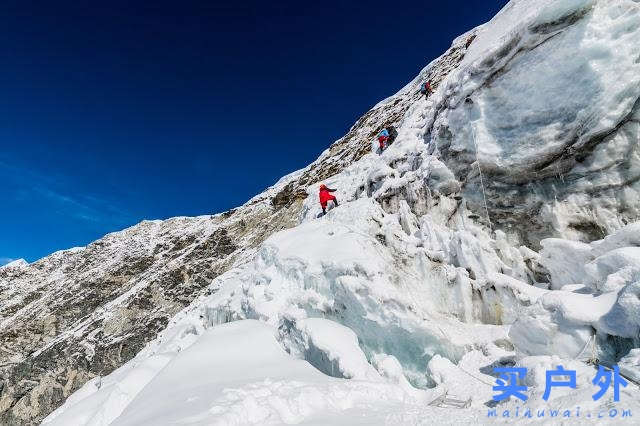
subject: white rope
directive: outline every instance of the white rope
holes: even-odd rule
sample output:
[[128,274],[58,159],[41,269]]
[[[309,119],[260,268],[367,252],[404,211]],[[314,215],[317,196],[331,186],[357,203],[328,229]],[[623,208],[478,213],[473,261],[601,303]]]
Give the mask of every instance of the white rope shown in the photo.
[[484,205],[486,215],[491,231],[493,231],[492,223],[489,216],[486,198],[485,188],[483,182],[483,178],[479,160],[478,157],[478,147],[476,139],[475,125],[474,122],[471,122],[471,126],[474,145],[475,145],[476,157],[476,161],[478,168],[481,186],[483,195]]
[[595,345],[596,341],[595,334],[591,337],[593,338],[592,343],[592,355],[590,361],[595,364],[595,363],[597,360],[596,353],[596,349]]
[[470,373],[463,368],[459,365],[457,365],[458,368],[465,373],[470,376],[482,383],[493,388],[494,384],[489,383],[481,379]]
[[[580,353],[575,357],[574,358],[575,360],[579,360],[579,359],[583,354],[587,348],[589,344],[592,340],[594,336],[592,335],[586,343]],[[593,354],[593,346],[592,348],[592,356]]]

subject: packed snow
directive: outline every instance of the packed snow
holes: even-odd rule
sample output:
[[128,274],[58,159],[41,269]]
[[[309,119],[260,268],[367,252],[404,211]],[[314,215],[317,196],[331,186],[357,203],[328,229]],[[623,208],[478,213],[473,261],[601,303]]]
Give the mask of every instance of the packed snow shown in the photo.
[[[332,177],[309,186],[297,226],[271,235],[248,262],[216,277],[205,294],[177,315],[162,333],[132,360],[106,377],[92,379],[43,422],[48,425],[245,424],[417,424],[478,423],[513,420],[517,411],[523,423],[554,422],[554,418],[521,417],[527,409],[571,410],[568,422],[581,422],[588,417],[602,424],[621,420],[610,416],[610,409],[640,411],[640,224],[615,215],[622,204],[636,205],[639,187],[635,180],[625,187],[623,195],[612,192],[588,192],[627,179],[610,168],[628,151],[635,166],[640,135],[640,40],[640,3],[630,0],[607,1],[583,0],[513,0],[490,22],[480,27],[461,64],[443,80],[433,98],[418,100],[401,120],[396,141],[380,155],[370,153]],[[535,173],[548,174],[549,163],[576,174],[564,199],[536,204],[556,236],[532,243],[490,221],[489,210],[481,179],[475,192],[465,188],[451,162],[452,151],[469,160],[472,178],[476,170],[501,178],[504,185],[524,185]],[[497,376],[493,367],[526,367],[527,404],[513,398],[498,403],[492,399]],[[620,389],[620,402],[614,404],[611,393],[594,401],[596,365],[618,366],[629,385]],[[543,401],[546,371],[561,366],[576,371],[577,389],[554,388],[548,401]],[[322,217],[316,196],[321,182],[335,189],[340,204]],[[544,183],[521,198],[526,210],[541,200],[554,200],[555,184]],[[568,225],[586,217],[604,232],[600,238],[584,238],[583,228]],[[586,158],[570,164],[563,155],[587,150]],[[498,416],[487,419],[494,408]]]
[[0,269],[8,270],[11,269],[19,269],[23,267],[28,265],[28,261],[27,263],[24,259],[17,259],[9,262],[1,266],[0,265]]

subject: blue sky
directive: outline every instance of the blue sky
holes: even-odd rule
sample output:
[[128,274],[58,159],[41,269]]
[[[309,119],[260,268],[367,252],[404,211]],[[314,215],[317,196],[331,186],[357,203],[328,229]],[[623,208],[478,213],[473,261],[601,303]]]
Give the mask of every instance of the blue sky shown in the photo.
[[329,144],[343,135],[358,117],[381,99],[394,93],[451,44],[453,37],[490,19],[506,1],[390,2],[254,2],[167,1],[149,2],[37,2],[7,1],[0,17],[0,94],[0,180],[2,199],[0,214],[0,264],[21,257],[31,262],[56,250],[84,245],[106,234],[146,219],[215,213],[239,205],[286,174],[313,161]]

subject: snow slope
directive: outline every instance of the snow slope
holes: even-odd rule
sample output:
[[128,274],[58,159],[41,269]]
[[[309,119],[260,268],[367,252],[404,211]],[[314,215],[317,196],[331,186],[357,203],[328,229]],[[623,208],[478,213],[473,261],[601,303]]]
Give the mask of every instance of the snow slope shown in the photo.
[[[581,324],[595,324],[617,301],[609,293],[595,297],[587,294],[542,289],[498,273],[489,276],[481,291],[485,306],[477,307],[477,296],[464,269],[440,263],[441,271],[428,259],[427,250],[405,233],[397,216],[383,213],[366,197],[345,208],[334,209],[327,216],[274,235],[265,242],[254,261],[218,277],[216,293],[202,298],[176,317],[159,338],[128,363],[109,376],[89,382],[60,409],[46,419],[45,424],[221,424],[396,424],[397,417],[418,422],[437,418],[439,422],[480,423],[491,399],[494,379],[487,367],[517,364],[531,368],[530,392],[539,399],[544,387],[544,369],[561,365],[578,370],[580,388],[572,394],[565,392],[550,400],[559,406],[598,412],[611,401],[592,402],[590,382],[595,370],[583,362],[593,355],[590,347],[582,351],[586,337],[578,342],[570,339],[572,334],[581,337]],[[471,400],[471,407],[462,410],[437,408],[427,405],[446,393],[462,401]],[[517,318],[514,325],[480,324],[488,309],[497,318],[499,309]],[[621,389],[625,407],[640,409],[638,387]],[[549,318],[558,310],[544,299],[566,301],[561,311],[565,318]],[[394,236],[396,246],[384,245],[376,235]],[[541,320],[537,315],[542,311],[550,315]],[[608,346],[595,344],[597,352]],[[629,361],[629,371],[639,372]],[[538,331],[537,324],[549,327]],[[627,321],[638,316],[632,312]]]
[[[388,407],[406,404],[420,405],[426,403],[427,392],[417,392],[410,398],[397,387],[379,379],[346,381],[326,376],[307,363],[290,357],[281,347],[275,337],[276,329],[252,319],[228,324],[205,331],[197,341],[175,355],[167,367],[159,371],[113,423],[118,425],[163,424],[187,422],[191,424],[264,424],[279,418],[288,423],[297,423],[311,415],[332,413],[337,415],[347,408],[357,413],[364,424],[382,413],[370,413],[367,408],[383,399]],[[78,406],[60,416],[56,421],[68,424],[76,422],[85,414]],[[103,405],[101,412],[102,422],[120,413],[112,411],[112,407]],[[157,393],[166,395],[166,403],[158,406]],[[206,375],[190,376],[194,370],[209,371]],[[125,382],[147,379],[126,377]],[[269,405],[261,403],[264,398],[270,399]],[[355,348],[344,347],[345,352],[351,349],[355,355]],[[100,395],[95,392],[90,398]],[[213,399],[216,406],[210,406]],[[221,345],[228,350],[220,350]]]
[[[189,219],[145,224],[153,233],[132,229],[124,235],[146,251],[167,243],[163,233],[194,236],[168,264],[153,259],[146,275],[137,275],[129,291],[102,305],[64,334],[42,339],[45,350],[63,342],[71,350],[85,345],[68,343],[70,334],[85,342],[84,329],[108,334],[107,317],[128,325],[116,311],[145,287],[154,298],[167,287],[148,287],[171,265],[194,265],[187,254],[207,241],[215,246],[225,239],[214,230],[224,227],[234,249],[196,257],[202,286],[164,314],[159,333],[130,332],[139,338],[138,351],[103,370],[89,368],[84,385],[44,420],[44,424],[391,424],[484,423],[491,408],[496,366],[526,366],[531,408],[580,409],[595,416],[613,407],[640,410],[638,351],[640,347],[640,229],[639,225],[640,53],[640,3],[632,0],[513,0],[490,22],[456,39],[450,50],[430,64],[399,93],[379,103],[311,165],[284,178],[228,217]],[[630,385],[621,389],[620,406],[613,403],[611,394],[594,402],[594,363],[619,364]],[[560,365],[577,371],[578,389],[554,389],[548,402],[541,401],[546,370]],[[30,295],[24,288],[42,285],[37,279],[17,281],[18,274],[35,274],[36,264],[16,272],[0,271],[12,296],[10,302],[32,311],[35,305],[19,302]],[[338,189],[339,206],[318,218],[317,190],[321,182]],[[398,128],[398,138],[381,156],[371,152],[374,135],[388,123]],[[426,101],[416,93],[424,78],[433,80],[437,92]],[[110,259],[124,250],[120,241],[107,252],[95,250],[90,258]],[[19,419],[26,401],[14,392],[11,419]],[[84,250],[48,258],[47,265],[65,264]],[[496,405],[499,412],[526,408],[514,399]],[[4,328],[19,324],[15,315],[2,317]],[[137,310],[133,320],[155,310],[147,308]],[[58,266],[47,266],[52,273],[64,274]],[[59,288],[60,281],[52,277],[51,288]],[[594,418],[600,424],[619,420]]]

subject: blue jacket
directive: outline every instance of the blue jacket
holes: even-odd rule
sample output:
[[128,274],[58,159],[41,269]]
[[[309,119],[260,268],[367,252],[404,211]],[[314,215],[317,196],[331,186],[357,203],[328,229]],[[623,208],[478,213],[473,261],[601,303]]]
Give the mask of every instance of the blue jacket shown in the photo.
[[389,137],[389,133],[387,129],[386,128],[382,130],[378,135],[378,137],[383,136]]

